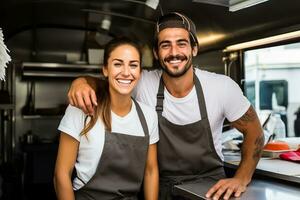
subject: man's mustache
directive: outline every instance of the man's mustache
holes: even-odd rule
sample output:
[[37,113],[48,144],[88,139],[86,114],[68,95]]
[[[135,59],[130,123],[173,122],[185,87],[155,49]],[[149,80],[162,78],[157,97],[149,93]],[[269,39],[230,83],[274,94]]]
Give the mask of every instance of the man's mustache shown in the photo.
[[168,62],[174,60],[179,60],[184,61],[182,60],[187,60],[187,57],[183,55],[177,55],[173,56],[175,55],[171,55],[167,57],[163,60],[166,62]]

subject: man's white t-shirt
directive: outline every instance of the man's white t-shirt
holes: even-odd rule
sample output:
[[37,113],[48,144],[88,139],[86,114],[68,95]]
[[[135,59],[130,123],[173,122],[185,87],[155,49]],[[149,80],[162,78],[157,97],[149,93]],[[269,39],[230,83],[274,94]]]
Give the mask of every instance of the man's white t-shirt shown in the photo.
[[[249,109],[250,103],[246,97],[243,94],[238,84],[229,77],[224,75],[213,73],[195,68],[195,73],[199,80],[203,89],[207,112],[213,138],[215,149],[222,160],[224,159],[222,152],[221,136],[223,124],[225,118],[232,122],[240,118]],[[195,86],[188,95],[182,98],[177,98],[171,95],[165,87],[164,94],[163,111],[162,115],[169,121],[178,125],[186,125],[200,120],[201,118]],[[157,99],[156,97],[162,72],[161,70],[157,70],[149,71],[143,70],[141,78],[137,86],[134,91],[134,98],[154,108],[155,108]]]
[[[92,129],[88,132],[87,137],[79,135],[84,127],[84,122],[86,115],[79,109],[70,105],[69,105],[62,119],[58,128],[61,131],[71,136],[80,142],[79,147],[77,160],[75,164],[75,168],[77,172],[77,176],[73,182],[73,189],[77,190],[90,180],[91,177],[95,174],[103,149],[105,138],[105,132],[104,125],[101,120],[98,120]],[[144,132],[137,113],[135,104],[132,101],[132,107],[130,112],[126,116],[122,117],[117,115],[112,112],[112,132],[120,133],[125,134],[137,136],[144,136]],[[156,111],[152,108],[142,103],[138,102],[142,110],[146,120],[149,132],[149,144],[153,144],[158,142],[159,138],[158,131],[158,124]]]

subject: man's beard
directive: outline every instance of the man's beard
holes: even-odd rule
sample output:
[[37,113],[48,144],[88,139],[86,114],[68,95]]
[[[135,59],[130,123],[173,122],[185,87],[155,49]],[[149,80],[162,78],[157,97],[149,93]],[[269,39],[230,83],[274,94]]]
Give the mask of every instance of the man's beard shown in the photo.
[[[192,58],[191,56],[187,57],[185,56],[177,55],[175,56],[169,56],[162,60],[161,58],[160,61],[159,60],[162,69],[171,77],[176,78],[183,76],[190,68],[192,65]],[[181,71],[178,71],[174,72],[168,69],[168,67],[164,63],[174,59],[180,59],[181,61],[186,60],[187,60],[187,62],[184,67]]]

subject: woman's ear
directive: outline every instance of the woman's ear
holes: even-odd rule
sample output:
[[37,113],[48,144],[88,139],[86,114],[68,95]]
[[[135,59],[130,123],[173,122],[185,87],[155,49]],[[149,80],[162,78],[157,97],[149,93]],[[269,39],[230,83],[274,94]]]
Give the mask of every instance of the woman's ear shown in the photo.
[[108,77],[108,71],[106,66],[103,66],[102,70],[104,77]]
[[193,57],[197,56],[198,50],[198,45],[195,45],[193,48],[192,52],[193,56]]

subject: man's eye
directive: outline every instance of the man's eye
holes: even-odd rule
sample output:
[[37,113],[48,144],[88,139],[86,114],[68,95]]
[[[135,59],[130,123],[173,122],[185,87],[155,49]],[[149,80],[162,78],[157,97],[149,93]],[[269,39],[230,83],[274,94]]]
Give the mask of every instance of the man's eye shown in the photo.
[[121,63],[114,63],[114,66],[119,67],[121,66]]
[[171,45],[167,44],[163,44],[162,43],[161,48],[165,49],[169,47]]
[[179,43],[178,46],[181,47],[185,47],[186,45],[186,43]]

